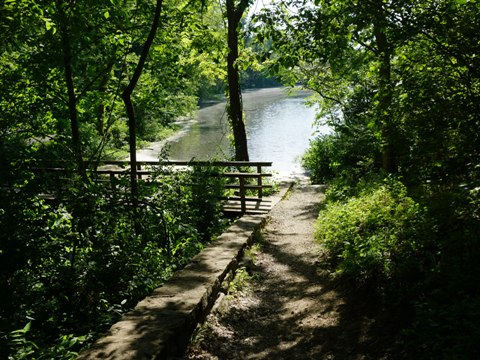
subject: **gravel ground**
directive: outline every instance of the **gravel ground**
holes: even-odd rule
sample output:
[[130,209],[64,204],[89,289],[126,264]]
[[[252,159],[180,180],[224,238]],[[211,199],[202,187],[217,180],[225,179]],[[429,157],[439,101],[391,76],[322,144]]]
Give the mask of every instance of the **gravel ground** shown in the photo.
[[331,277],[327,270],[322,270],[322,258],[313,239],[313,228],[323,196],[321,187],[303,184],[295,185],[287,198],[276,205],[271,214],[271,220],[265,228],[259,249],[248,269],[251,276],[241,273],[237,284],[198,330],[184,358],[189,360],[212,359],[232,360],[257,359],[389,359],[388,328],[378,326],[383,323],[383,315],[375,301],[366,296],[355,298]]

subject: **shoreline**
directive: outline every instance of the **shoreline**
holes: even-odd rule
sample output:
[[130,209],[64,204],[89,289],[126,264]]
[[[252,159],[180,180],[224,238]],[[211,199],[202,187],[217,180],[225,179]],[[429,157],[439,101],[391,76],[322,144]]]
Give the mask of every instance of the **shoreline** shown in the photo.
[[[169,143],[173,143],[181,139],[191,128],[195,124],[199,123],[199,118],[201,114],[202,110],[209,109],[222,104],[226,104],[226,100],[222,100],[212,102],[198,108],[193,116],[177,121],[173,123],[180,126],[179,130],[170,136],[162,140],[149,143],[143,148],[137,150],[137,161],[157,161],[161,153]],[[288,97],[288,88],[284,87],[275,87],[271,88],[247,89],[242,92],[242,98],[244,106],[244,111],[250,111],[259,104],[272,99]],[[260,92],[262,96],[258,96]]]

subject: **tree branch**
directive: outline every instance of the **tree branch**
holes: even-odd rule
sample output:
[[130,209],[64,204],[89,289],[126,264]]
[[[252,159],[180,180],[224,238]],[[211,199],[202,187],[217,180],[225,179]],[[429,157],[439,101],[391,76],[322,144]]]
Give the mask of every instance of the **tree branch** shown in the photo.
[[131,191],[132,200],[135,231],[137,235],[141,235],[141,228],[138,216],[138,194],[137,168],[136,145],[136,118],[133,103],[131,99],[131,96],[143,71],[150,49],[156,35],[157,30],[159,26],[163,0],[157,0],[154,17],[149,33],[142,49],[141,54],[134,72],[130,81],[121,95],[125,105],[128,117],[129,131],[130,161],[130,169]]

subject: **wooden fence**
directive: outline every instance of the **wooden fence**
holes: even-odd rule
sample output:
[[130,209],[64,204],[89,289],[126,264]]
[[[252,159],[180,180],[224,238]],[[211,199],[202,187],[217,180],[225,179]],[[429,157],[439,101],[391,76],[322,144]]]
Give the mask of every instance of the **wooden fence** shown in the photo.
[[[224,212],[230,214],[239,213],[243,214],[247,213],[256,214],[266,213],[271,209],[271,203],[264,199],[264,190],[273,186],[264,182],[264,178],[273,176],[271,172],[265,172],[264,169],[272,166],[271,162],[216,161],[215,162],[193,161],[138,161],[136,174],[138,178],[147,182],[152,180],[152,176],[158,171],[158,167],[164,166],[178,168],[203,167],[201,166],[218,168],[219,170],[215,175],[230,179],[225,185],[225,190],[233,190],[233,194],[220,199],[224,201],[223,206]],[[130,161],[101,161],[94,163],[85,163],[86,168],[90,168],[89,172],[95,181],[105,181],[107,178],[113,186],[118,178],[130,173]],[[67,172],[66,167],[60,166],[54,166],[50,167],[40,167],[34,168],[35,171],[42,172]],[[223,169],[229,169],[224,172]],[[248,167],[249,171],[245,170]]]

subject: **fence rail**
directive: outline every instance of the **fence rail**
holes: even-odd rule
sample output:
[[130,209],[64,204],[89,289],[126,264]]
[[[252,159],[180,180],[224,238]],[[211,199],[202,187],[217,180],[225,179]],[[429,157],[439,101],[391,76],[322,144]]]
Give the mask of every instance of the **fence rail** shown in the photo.
[[[149,181],[156,172],[158,167],[162,166],[184,168],[199,166],[208,166],[220,169],[215,175],[231,179],[224,187],[227,190],[234,190],[234,195],[223,197],[223,208],[225,213],[251,213],[256,214],[268,212],[272,204],[264,199],[264,190],[273,186],[264,182],[264,178],[273,176],[271,172],[264,172],[264,168],[268,168],[272,166],[272,162],[221,161],[208,162],[206,161],[138,161],[136,165],[136,170],[137,178]],[[99,161],[95,162],[85,162],[85,166],[94,179],[99,182],[102,176],[106,176],[112,185],[115,183],[115,179],[130,172],[130,161]],[[69,171],[68,168],[61,163],[56,163],[55,166],[36,167],[31,169],[38,172],[59,172],[64,173]],[[247,171],[245,168],[255,168],[254,172]],[[219,171],[227,167],[228,171]],[[251,192],[247,197],[247,191]]]

